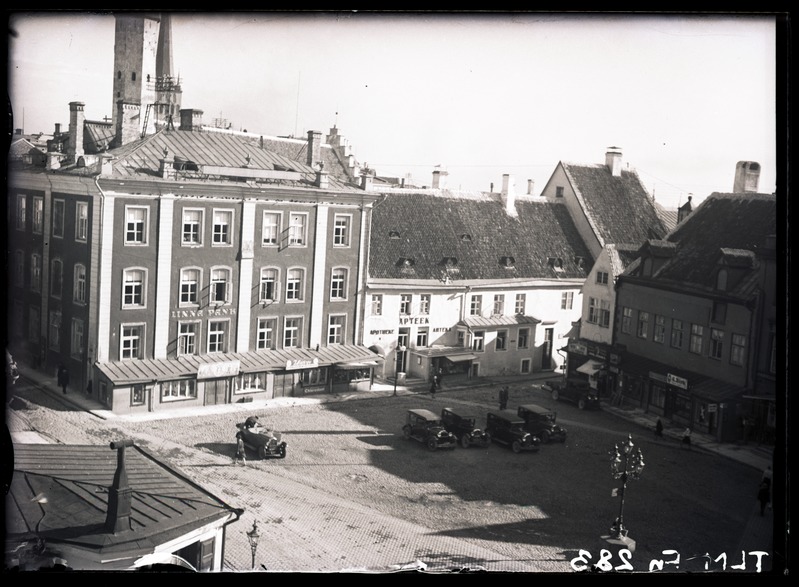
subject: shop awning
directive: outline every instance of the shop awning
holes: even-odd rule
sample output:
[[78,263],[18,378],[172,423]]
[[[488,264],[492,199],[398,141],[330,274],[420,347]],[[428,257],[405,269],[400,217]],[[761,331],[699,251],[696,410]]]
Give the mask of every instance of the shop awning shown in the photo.
[[376,344],[369,347],[369,350],[374,352],[376,353],[381,357],[385,358],[386,356],[386,352],[384,348],[381,346]]
[[376,361],[358,361],[341,363],[337,363],[336,367],[348,369],[349,368],[358,369],[365,368],[369,368],[375,366],[379,364],[379,362],[375,360]]
[[447,355],[446,358],[452,362],[461,362],[473,360],[477,358],[477,356],[473,354],[467,354],[465,355]]
[[589,376],[594,374],[599,371],[602,367],[602,363],[592,361],[588,361],[578,367],[577,367],[576,371],[582,373],[589,375]]

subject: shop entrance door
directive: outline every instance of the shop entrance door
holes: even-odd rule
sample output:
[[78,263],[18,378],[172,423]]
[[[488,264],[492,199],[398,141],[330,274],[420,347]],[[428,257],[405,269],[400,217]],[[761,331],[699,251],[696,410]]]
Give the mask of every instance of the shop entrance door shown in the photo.
[[552,328],[546,328],[544,332],[544,343],[542,347],[542,358],[541,367],[544,371],[552,368],[552,352],[554,329]]
[[213,405],[226,403],[227,399],[227,395],[230,384],[230,379],[211,379],[204,382],[204,405]]

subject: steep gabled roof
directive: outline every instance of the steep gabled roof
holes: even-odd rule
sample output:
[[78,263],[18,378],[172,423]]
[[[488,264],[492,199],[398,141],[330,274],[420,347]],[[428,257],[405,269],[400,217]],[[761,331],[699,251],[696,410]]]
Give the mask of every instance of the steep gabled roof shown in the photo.
[[612,274],[614,278],[621,274],[638,256],[639,246],[631,244],[611,244],[604,247],[610,259]]
[[657,213],[666,230],[669,231],[673,230],[676,226],[678,222],[679,213],[678,209],[666,208],[657,202],[653,202]]
[[450,279],[454,281],[472,279],[557,278],[584,278],[594,261],[563,204],[516,197],[517,217],[508,216],[498,194],[479,192],[457,192],[445,190],[420,191],[386,193],[373,209],[369,261],[369,277],[375,279]]
[[605,164],[581,165],[561,162],[561,164],[570,181],[582,208],[592,224],[602,245],[620,242],[640,242],[652,238],[661,238],[667,233],[667,229],[660,217],[651,198],[635,171],[622,170],[615,178]]

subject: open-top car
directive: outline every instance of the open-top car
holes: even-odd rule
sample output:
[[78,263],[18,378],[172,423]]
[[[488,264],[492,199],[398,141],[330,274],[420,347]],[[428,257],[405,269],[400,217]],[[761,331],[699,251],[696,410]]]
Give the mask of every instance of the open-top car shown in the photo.
[[461,447],[467,448],[473,445],[484,447],[490,446],[490,436],[483,430],[476,426],[476,418],[472,415],[461,412],[449,407],[442,408],[441,417],[442,423],[446,429],[457,437]]
[[457,445],[457,439],[454,434],[446,430],[439,416],[427,409],[408,409],[406,416],[406,421],[402,429],[406,439],[414,439],[425,444],[430,451],[445,448],[455,448]]
[[257,452],[260,458],[264,459],[271,458],[285,458],[287,449],[287,443],[282,440],[282,434],[263,425],[259,422],[257,416],[249,416],[245,422],[235,424],[239,430],[246,447]]
[[555,441],[566,442],[567,430],[556,423],[557,413],[554,411],[535,404],[526,404],[518,407],[517,412],[518,416],[524,420],[526,430],[540,438],[543,443],[549,443]]
[[550,392],[553,400],[558,401],[568,401],[576,404],[580,410],[593,409],[600,409],[600,400],[596,390],[592,389],[587,383],[566,380],[564,383],[559,381],[546,383],[543,387],[543,389]]
[[514,453],[519,453],[524,451],[535,452],[540,449],[540,439],[526,430],[524,420],[511,410],[491,411],[486,415],[486,431],[492,441],[510,447]]

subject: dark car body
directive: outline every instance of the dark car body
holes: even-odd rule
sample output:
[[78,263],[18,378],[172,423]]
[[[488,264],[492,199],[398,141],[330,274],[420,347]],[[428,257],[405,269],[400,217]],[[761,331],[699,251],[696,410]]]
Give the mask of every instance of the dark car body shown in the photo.
[[586,382],[567,381],[565,382],[551,382],[544,385],[544,389],[550,391],[552,399],[556,401],[568,401],[576,404],[578,408],[582,410],[589,409],[600,409],[600,400],[596,390],[590,388]]
[[441,417],[442,423],[446,429],[457,437],[461,447],[467,448],[473,445],[484,447],[490,446],[490,437],[486,432],[476,426],[476,418],[472,416],[448,407],[442,408]]
[[245,446],[257,452],[260,458],[264,459],[271,458],[285,458],[286,454],[287,446],[286,442],[282,440],[282,434],[248,418],[247,422],[237,423],[236,425],[240,432]]
[[512,410],[490,411],[486,417],[486,431],[492,441],[510,447],[514,453],[519,453],[524,451],[535,452],[540,449],[540,439],[526,430],[524,421]]
[[457,445],[457,438],[444,427],[440,417],[431,411],[426,409],[409,409],[406,414],[406,420],[402,430],[406,439],[414,439],[426,445],[429,450],[433,451],[444,448],[455,448]]
[[526,430],[540,438],[543,443],[549,443],[555,441],[566,442],[567,430],[556,423],[557,416],[556,412],[535,404],[526,404],[518,407],[517,412],[518,416],[524,420]]

